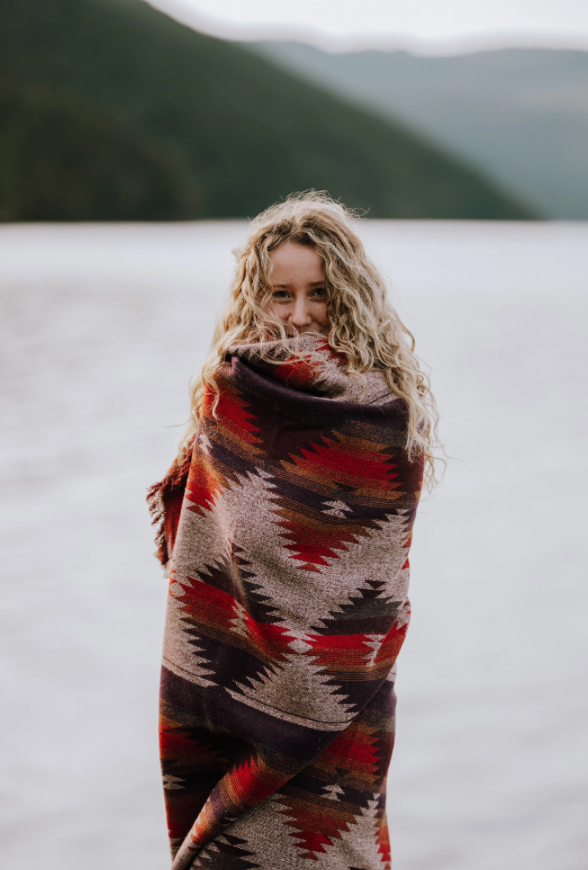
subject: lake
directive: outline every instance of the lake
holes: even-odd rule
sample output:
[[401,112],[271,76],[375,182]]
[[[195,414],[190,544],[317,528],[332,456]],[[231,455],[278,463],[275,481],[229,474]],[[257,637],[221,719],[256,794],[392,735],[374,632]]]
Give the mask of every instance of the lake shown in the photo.
[[[399,660],[397,741],[389,779],[389,810],[395,870],[584,870],[588,865],[588,576],[586,492],[588,488],[588,224],[564,224],[366,221],[361,229],[368,248],[390,283],[391,298],[417,340],[417,352],[431,367],[449,460],[444,482],[421,505],[411,557],[413,621]],[[41,866],[46,870],[160,870],[169,864],[157,752],[157,698],[166,586],[158,566],[144,497],[147,486],[162,476],[173,457],[187,414],[187,382],[204,360],[216,316],[228,289],[234,262],[231,251],[243,241],[248,226],[239,221],[174,224],[0,226],[0,255],[2,440],[0,458],[3,564],[0,628],[3,717],[0,859],[12,870]]]

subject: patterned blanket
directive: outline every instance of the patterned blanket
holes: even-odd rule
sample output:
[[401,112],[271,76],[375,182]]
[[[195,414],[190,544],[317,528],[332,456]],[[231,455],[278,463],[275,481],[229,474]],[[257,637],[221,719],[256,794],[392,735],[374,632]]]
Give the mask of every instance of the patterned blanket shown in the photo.
[[312,867],[317,859],[324,870],[385,870],[391,866],[386,816],[386,777],[394,740],[394,665],[409,623],[408,550],[422,479],[422,461],[409,462],[404,448],[406,420],[404,402],[391,394],[381,373],[346,375],[341,359],[320,339],[307,336],[297,340],[298,353],[287,360],[269,345],[235,347],[217,377],[220,397],[213,415],[214,392],[206,393],[202,420],[190,458],[150,490],[149,502],[159,528],[159,558],[168,565],[170,581],[161,686],[161,755],[173,870],[287,870]]

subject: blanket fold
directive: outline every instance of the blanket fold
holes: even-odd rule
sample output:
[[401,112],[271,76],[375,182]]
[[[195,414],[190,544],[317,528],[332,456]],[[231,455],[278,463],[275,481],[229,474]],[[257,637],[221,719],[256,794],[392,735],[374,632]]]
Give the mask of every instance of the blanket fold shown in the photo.
[[301,336],[285,354],[281,344],[235,346],[217,375],[218,396],[208,389],[191,457],[150,490],[149,501],[158,529],[158,556],[168,566],[170,580],[161,683],[161,754],[173,869],[301,868],[320,858],[324,868],[370,870],[391,866],[385,812],[386,776],[394,739],[394,667],[409,622],[408,551],[422,480],[423,460],[407,461],[405,404],[392,394],[381,372],[348,376],[343,360],[320,337]]

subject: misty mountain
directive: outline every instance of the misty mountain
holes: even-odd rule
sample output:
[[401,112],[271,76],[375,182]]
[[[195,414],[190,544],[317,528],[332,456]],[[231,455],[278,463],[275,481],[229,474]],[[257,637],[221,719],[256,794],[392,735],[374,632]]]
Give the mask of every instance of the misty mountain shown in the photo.
[[375,217],[531,218],[534,213],[488,180],[482,173],[398,123],[351,104],[260,57],[254,50],[195,32],[138,0],[1,0],[0,15],[0,214],[9,220],[222,218],[250,216],[294,190],[318,187]]
[[280,42],[251,43],[260,54],[290,70],[388,118],[402,119],[407,125],[459,155],[538,210],[552,218],[588,219],[588,51],[529,49],[496,50],[449,57],[416,56],[402,51],[367,51],[331,54],[300,43]]

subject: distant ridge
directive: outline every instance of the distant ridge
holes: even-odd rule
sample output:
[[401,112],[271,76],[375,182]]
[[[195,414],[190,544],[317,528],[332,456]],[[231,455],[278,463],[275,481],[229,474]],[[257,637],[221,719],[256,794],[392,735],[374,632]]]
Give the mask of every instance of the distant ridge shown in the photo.
[[267,42],[247,43],[264,56],[299,75],[386,117],[399,119],[467,160],[548,217],[563,219],[588,219],[588,50],[524,48],[497,49],[452,56],[420,56],[401,51],[360,51],[332,54],[299,42]]
[[[137,0],[2,0],[0,7],[0,110],[11,121],[0,126],[0,219],[8,220],[170,219],[248,217],[294,190],[318,187],[375,217],[514,219],[534,217],[535,213],[504,193],[480,173],[405,128],[337,98],[262,59],[252,50],[199,34]],[[53,205],[49,191],[56,191]]]

